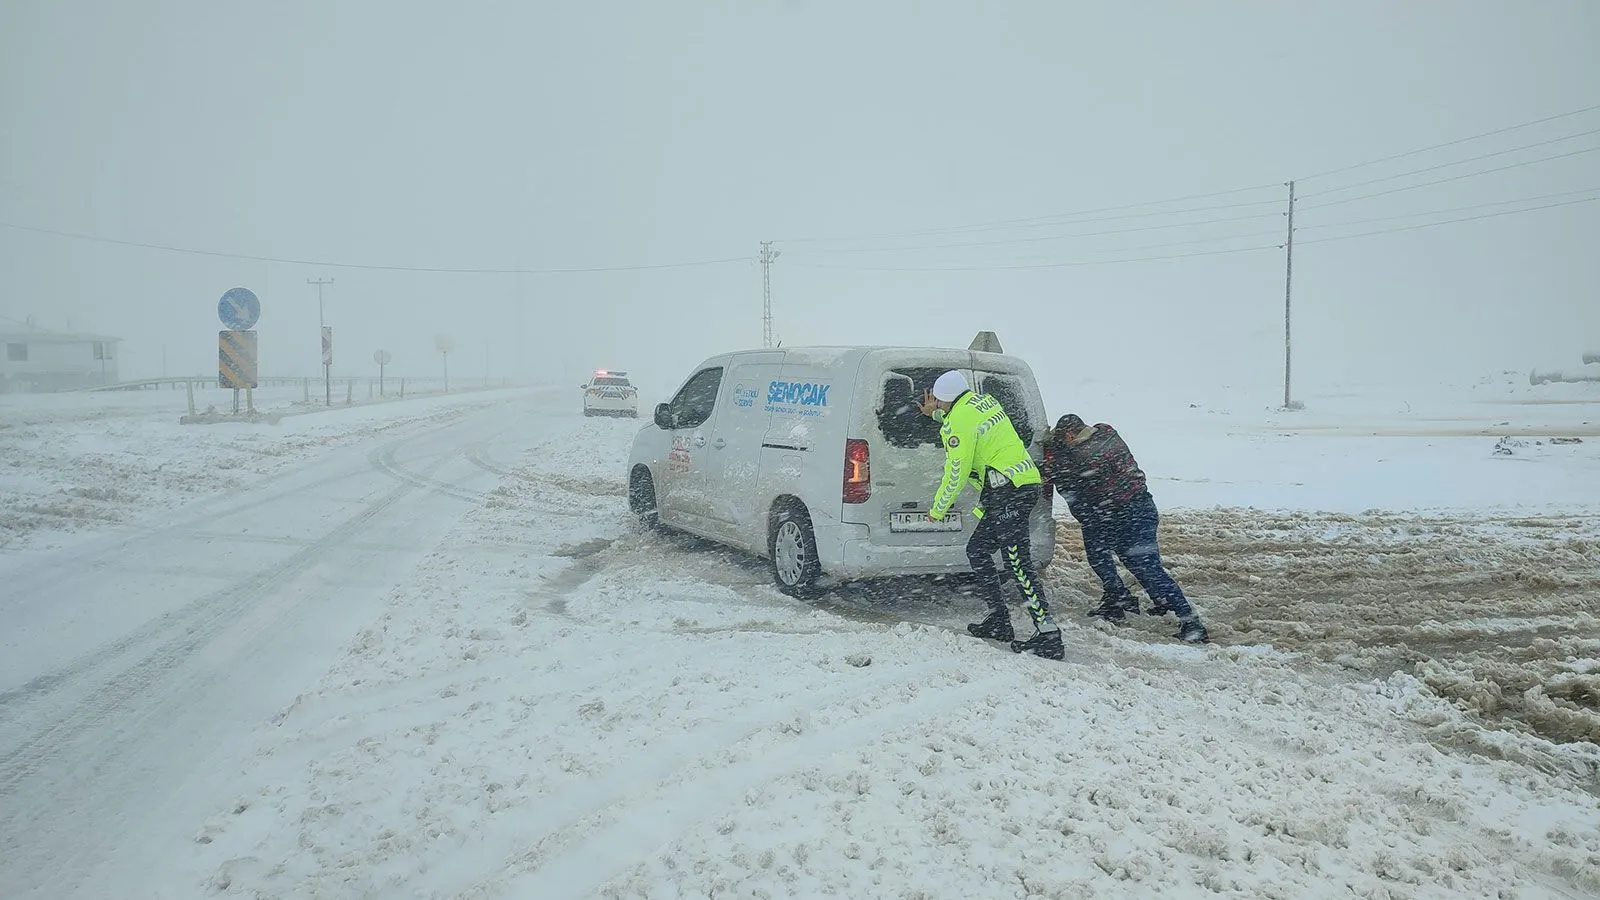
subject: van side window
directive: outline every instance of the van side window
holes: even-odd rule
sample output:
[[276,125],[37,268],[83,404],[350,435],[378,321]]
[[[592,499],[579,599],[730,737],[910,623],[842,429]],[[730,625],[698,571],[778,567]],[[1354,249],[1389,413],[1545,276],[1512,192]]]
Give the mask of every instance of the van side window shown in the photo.
[[981,391],[995,398],[1007,415],[1025,445],[1032,445],[1034,437],[1033,424],[1030,417],[1025,393],[1019,380],[1010,377],[986,373],[983,377]]
[[896,447],[913,448],[926,444],[939,445],[939,424],[920,412],[917,405],[926,390],[930,390],[934,381],[946,369],[942,368],[906,367],[892,370],[886,375],[877,415],[879,429],[890,444]]
[[702,370],[691,377],[670,402],[669,407],[675,428],[693,428],[701,426],[713,413],[724,369],[717,367]]

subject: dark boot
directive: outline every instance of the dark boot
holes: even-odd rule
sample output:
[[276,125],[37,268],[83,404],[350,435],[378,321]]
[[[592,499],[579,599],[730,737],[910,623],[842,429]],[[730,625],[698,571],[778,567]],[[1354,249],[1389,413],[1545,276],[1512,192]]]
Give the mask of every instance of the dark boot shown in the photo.
[[1199,618],[1195,618],[1180,621],[1180,628],[1176,636],[1181,641],[1193,643],[1207,643],[1209,639],[1206,628]]
[[1015,653],[1028,652],[1043,658],[1059,661],[1064,659],[1064,649],[1060,629],[1054,627],[1050,630],[1038,632],[1031,638],[1026,641],[1012,641],[1011,648]]
[[987,617],[980,622],[968,624],[967,628],[970,634],[976,637],[1006,642],[1014,641],[1014,631],[1008,609],[1003,606],[992,608]]
[[1164,601],[1152,599],[1152,604],[1146,612],[1147,615],[1154,616],[1163,616],[1169,613],[1174,613],[1177,611]]
[[1109,621],[1122,621],[1128,612],[1138,613],[1139,607],[1137,599],[1130,595],[1121,595],[1103,594],[1100,603],[1088,611],[1087,615]]

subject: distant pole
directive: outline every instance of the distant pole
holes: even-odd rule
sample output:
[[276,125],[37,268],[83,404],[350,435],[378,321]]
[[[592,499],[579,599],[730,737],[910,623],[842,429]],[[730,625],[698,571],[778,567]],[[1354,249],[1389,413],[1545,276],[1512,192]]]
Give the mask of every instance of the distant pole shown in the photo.
[[449,387],[448,364],[448,354],[456,348],[456,343],[450,336],[439,333],[436,337],[436,349],[443,356],[444,374],[444,389],[447,394]]
[[1291,385],[1292,343],[1291,318],[1292,272],[1295,196],[1295,184],[1291,180],[1288,184],[1288,203],[1286,251],[1285,307],[1284,318],[1284,409],[1292,408]]
[[[318,291],[319,313],[319,341],[326,327],[323,300],[322,286],[334,283],[335,279],[307,279],[307,283],[316,285]],[[325,406],[331,406],[331,366],[325,359],[324,364],[325,388]]]
[[772,251],[772,241],[763,241],[761,245],[760,261],[763,269],[763,346],[768,348],[772,347],[772,316],[770,274],[771,264],[781,255],[781,251]]

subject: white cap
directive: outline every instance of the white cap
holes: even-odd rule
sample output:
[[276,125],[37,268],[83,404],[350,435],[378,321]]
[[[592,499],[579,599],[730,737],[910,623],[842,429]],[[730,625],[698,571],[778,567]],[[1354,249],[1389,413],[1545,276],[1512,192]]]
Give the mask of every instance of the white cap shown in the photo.
[[960,371],[951,370],[944,373],[937,378],[932,389],[933,396],[939,401],[948,402],[953,401],[969,388],[967,379]]

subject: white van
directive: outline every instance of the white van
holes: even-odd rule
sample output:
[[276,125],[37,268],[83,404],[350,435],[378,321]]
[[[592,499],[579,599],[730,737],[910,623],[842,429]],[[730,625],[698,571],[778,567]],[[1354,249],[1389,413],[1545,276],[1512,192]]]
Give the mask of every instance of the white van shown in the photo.
[[[997,352],[899,347],[848,347],[750,350],[713,357],[696,368],[669,402],[656,406],[653,423],[636,436],[629,460],[629,508],[647,521],[679,529],[770,559],[776,586],[791,594],[806,594],[823,575],[840,580],[971,571],[963,548],[977,522],[970,514],[978,493],[968,487],[944,523],[925,518],[944,467],[938,424],[918,411],[917,402],[941,372],[961,369],[975,389],[1000,401],[1036,461],[1042,461],[1049,426],[1035,377],[1024,360]],[[1042,571],[1054,555],[1051,489],[1046,483],[1030,524],[1034,564]]]

